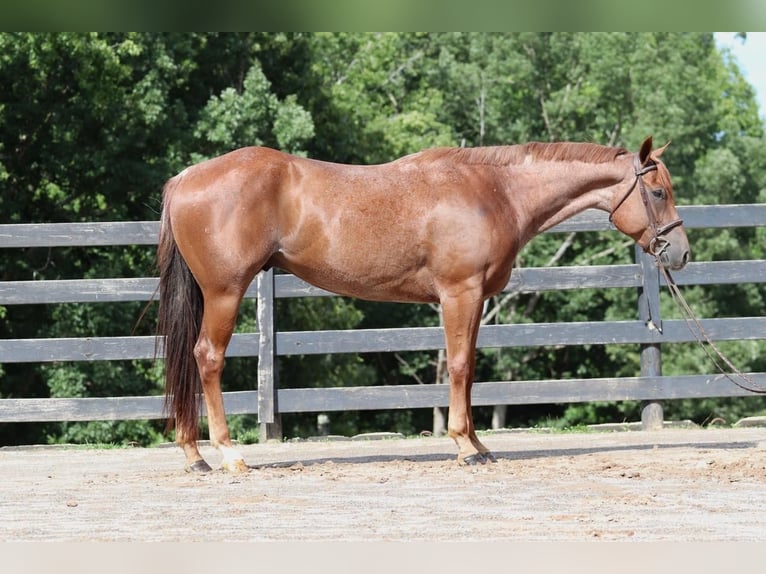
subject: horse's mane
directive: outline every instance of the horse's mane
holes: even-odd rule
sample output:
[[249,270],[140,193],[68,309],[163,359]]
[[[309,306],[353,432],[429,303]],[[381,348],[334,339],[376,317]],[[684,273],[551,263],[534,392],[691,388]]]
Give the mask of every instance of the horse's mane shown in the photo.
[[426,150],[420,154],[423,159],[446,159],[450,161],[469,164],[500,165],[516,165],[532,161],[579,161],[587,163],[606,163],[615,160],[618,156],[630,153],[625,148],[617,147],[612,147],[589,143],[569,142],[559,142],[551,143],[532,142],[524,144],[516,145],[466,148],[435,148]]

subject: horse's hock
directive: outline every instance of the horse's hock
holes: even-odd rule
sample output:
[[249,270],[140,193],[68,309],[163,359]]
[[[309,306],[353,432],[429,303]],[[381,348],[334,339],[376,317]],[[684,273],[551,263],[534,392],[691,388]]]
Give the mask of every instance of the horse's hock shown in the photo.
[[[254,466],[248,474],[233,475],[218,471],[202,475],[183,472],[165,448],[114,449],[26,447],[0,449],[0,476],[4,492],[0,508],[0,537],[5,541],[378,541],[569,540],[766,541],[766,427],[720,429],[666,429],[658,431],[570,433],[510,432],[484,435],[482,439],[498,456],[498,463],[468,468],[455,466],[451,439],[433,438],[328,442],[274,442],[239,447]],[[216,466],[221,455],[205,444],[202,453]]]

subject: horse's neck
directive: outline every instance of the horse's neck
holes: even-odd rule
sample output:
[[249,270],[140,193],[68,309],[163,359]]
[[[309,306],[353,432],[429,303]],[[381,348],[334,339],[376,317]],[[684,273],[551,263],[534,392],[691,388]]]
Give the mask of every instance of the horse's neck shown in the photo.
[[529,234],[534,235],[544,231],[588,209],[593,208],[609,212],[613,195],[617,187],[626,180],[626,165],[620,161],[606,163],[588,164],[581,162],[547,162],[536,165],[538,172],[531,177],[525,177],[524,182],[535,182],[513,191],[514,196],[524,195],[524,200],[518,203],[522,218],[529,227]]

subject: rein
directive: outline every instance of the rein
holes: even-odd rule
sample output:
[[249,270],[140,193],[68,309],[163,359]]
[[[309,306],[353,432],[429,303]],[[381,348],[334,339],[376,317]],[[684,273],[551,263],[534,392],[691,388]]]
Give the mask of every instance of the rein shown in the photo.
[[[737,386],[752,393],[766,394],[766,387],[760,386],[750,377],[739,370],[718,348],[697,319],[668,270],[657,257],[658,265],[665,279],[674,302],[681,312],[690,331],[716,367],[724,376]],[[744,381],[744,383],[739,382],[733,378],[732,373],[726,372],[718,360],[719,359]],[[706,342],[718,357],[716,358],[713,354],[705,345]]]
[[[664,225],[659,225],[658,217],[651,202],[643,180],[643,175],[658,169],[657,163],[651,163],[641,166],[637,153],[633,159],[635,178],[632,184],[609,215],[609,221],[613,224],[613,215],[628,198],[637,186],[648,217],[649,225],[653,229],[654,236],[650,241],[645,251],[654,256],[668,286],[672,299],[681,312],[687,326],[696,340],[702,347],[717,369],[727,378],[737,386],[752,393],[766,394],[766,387],[760,386],[750,377],[742,372],[723,354],[704,329],[691,309],[669,271],[662,262],[661,256],[670,243],[662,236],[684,223],[680,218]],[[719,359],[736,375],[744,382],[739,382],[728,372],[723,368]],[[713,352],[706,347],[706,342]]]

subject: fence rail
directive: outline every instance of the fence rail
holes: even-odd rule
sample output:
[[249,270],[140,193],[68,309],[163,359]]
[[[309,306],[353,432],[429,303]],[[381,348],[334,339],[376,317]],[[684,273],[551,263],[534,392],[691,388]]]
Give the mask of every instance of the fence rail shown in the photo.
[[[635,377],[524,381],[478,382],[474,385],[473,405],[485,405],[637,400],[654,402],[667,399],[744,396],[750,395],[719,374],[662,376],[658,363],[660,345],[696,340],[683,320],[662,320],[662,332],[648,327],[644,319],[649,306],[657,323],[659,294],[663,283],[651,258],[637,252],[635,264],[515,269],[505,292],[525,292],[595,288],[630,288],[639,290],[639,319],[632,321],[570,322],[482,326],[477,346],[485,348],[497,347],[639,343],[642,347],[642,376]],[[262,437],[274,434],[280,413],[419,408],[448,406],[448,389],[443,385],[410,385],[328,388],[278,389],[275,356],[310,354],[385,352],[441,349],[444,345],[443,330],[433,327],[332,331],[282,332],[275,329],[273,311],[276,298],[333,296],[294,277],[271,272],[261,272],[245,296],[257,300],[259,331],[234,334],[226,356],[259,356],[256,390],[223,393],[228,414],[259,414]],[[0,398],[0,422],[154,419],[163,417],[161,396],[139,397],[72,398]],[[156,245],[159,222],[97,222],[64,224],[0,224],[0,248],[142,245]],[[157,277],[74,280],[0,282],[0,305],[9,305],[148,301],[157,293]],[[0,363],[150,359],[155,356],[155,339],[144,336],[0,340]],[[674,277],[681,286],[766,282],[766,260],[692,262]],[[679,207],[687,229],[766,226],[766,204]],[[755,340],[766,338],[766,318],[762,317],[703,318],[702,325],[715,341]],[[588,211],[553,228],[548,233],[613,230],[603,212]],[[766,385],[766,373],[752,373],[754,381]]]

